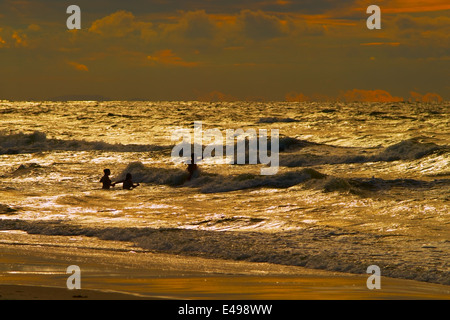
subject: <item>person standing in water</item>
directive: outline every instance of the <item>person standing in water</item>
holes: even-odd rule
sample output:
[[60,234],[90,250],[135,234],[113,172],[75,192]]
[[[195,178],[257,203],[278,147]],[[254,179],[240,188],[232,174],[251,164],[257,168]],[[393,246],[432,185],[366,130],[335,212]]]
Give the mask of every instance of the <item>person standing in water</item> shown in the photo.
[[197,177],[198,175],[198,166],[195,162],[195,156],[193,152],[191,155],[191,160],[190,164],[188,164],[187,170],[189,174],[187,180],[190,181],[193,177]]
[[139,186],[140,185],[139,183],[135,184],[134,184],[132,180],[132,176],[131,173],[127,173],[126,176],[125,180],[122,180],[114,183],[113,185],[117,184],[118,183],[123,183],[123,189],[130,190],[131,190]]
[[113,188],[115,184],[113,184],[109,177],[111,173],[110,170],[111,169],[104,169],[104,176],[101,178],[100,183],[102,183],[102,189],[108,190],[112,186]]

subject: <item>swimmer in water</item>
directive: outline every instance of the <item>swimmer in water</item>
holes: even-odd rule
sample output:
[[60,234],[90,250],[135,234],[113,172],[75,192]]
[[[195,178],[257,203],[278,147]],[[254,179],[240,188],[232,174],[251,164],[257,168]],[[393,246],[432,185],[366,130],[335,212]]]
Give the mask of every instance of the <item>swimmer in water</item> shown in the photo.
[[111,173],[110,170],[111,169],[104,169],[104,176],[101,178],[100,183],[102,183],[102,189],[106,189],[104,190],[110,189],[111,185],[113,188],[115,184],[113,184],[109,177]]
[[127,172],[125,180],[122,180],[114,183],[113,185],[117,184],[118,183],[123,183],[123,189],[130,190],[131,190],[139,186],[140,185],[139,183],[135,184],[134,184],[132,180],[132,176],[129,172],[128,174]]

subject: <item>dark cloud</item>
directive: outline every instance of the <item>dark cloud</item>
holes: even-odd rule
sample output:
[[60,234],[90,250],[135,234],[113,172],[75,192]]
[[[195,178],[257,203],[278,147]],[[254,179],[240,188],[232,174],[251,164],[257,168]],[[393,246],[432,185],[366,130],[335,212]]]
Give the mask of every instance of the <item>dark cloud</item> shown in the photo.
[[287,33],[287,28],[279,18],[275,16],[267,14],[261,11],[257,11],[243,10],[238,16],[238,22],[241,26],[243,32],[246,37],[259,40],[264,39],[276,38],[281,36]]
[[163,29],[165,34],[184,37],[190,39],[209,39],[213,38],[215,33],[217,32],[217,28],[214,22],[208,14],[204,10],[195,11],[183,12],[179,15],[177,21],[163,25]]
[[110,37],[108,36],[117,37],[124,37],[134,33],[141,33],[145,30],[149,30],[153,24],[149,23],[137,21],[134,15],[130,12],[125,11],[121,10],[114,13],[98,20],[94,21],[89,29],[90,32],[96,33],[103,36]]

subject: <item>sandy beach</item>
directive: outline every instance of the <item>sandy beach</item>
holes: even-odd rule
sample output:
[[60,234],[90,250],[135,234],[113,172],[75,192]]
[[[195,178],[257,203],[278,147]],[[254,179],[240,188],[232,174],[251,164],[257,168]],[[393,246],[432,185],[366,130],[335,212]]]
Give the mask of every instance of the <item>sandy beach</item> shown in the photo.
[[[369,275],[356,275],[265,263],[258,263],[191,257],[150,252],[135,247],[130,243],[121,243],[119,248],[117,243],[89,238],[79,238],[71,248],[61,244],[62,237],[54,236],[29,236],[26,243],[19,241],[24,235],[14,234],[0,244],[0,299],[5,300],[127,300],[132,299],[245,300],[322,300],[335,299],[339,300],[384,299],[450,299],[450,290],[448,286],[382,277],[380,290],[369,290],[365,284]],[[67,278],[71,275],[65,272],[69,265],[79,265],[81,272],[81,290],[69,290],[66,285]]]

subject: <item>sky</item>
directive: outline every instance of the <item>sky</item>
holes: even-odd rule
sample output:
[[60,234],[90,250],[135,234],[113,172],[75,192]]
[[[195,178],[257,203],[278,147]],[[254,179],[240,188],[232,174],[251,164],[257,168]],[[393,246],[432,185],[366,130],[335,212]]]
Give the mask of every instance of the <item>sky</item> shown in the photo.
[[[83,97],[98,96],[113,100],[180,100],[225,101],[245,100],[260,101],[416,101],[437,102],[450,99],[450,3],[446,0],[339,0],[202,0],[90,0],[0,0],[0,99],[19,100],[42,100],[73,96]],[[81,30],[68,30],[66,23],[71,14],[66,13],[67,7],[74,4],[81,8]],[[374,4],[381,8],[381,29],[368,30],[366,23],[371,14],[366,13],[367,7]]]

